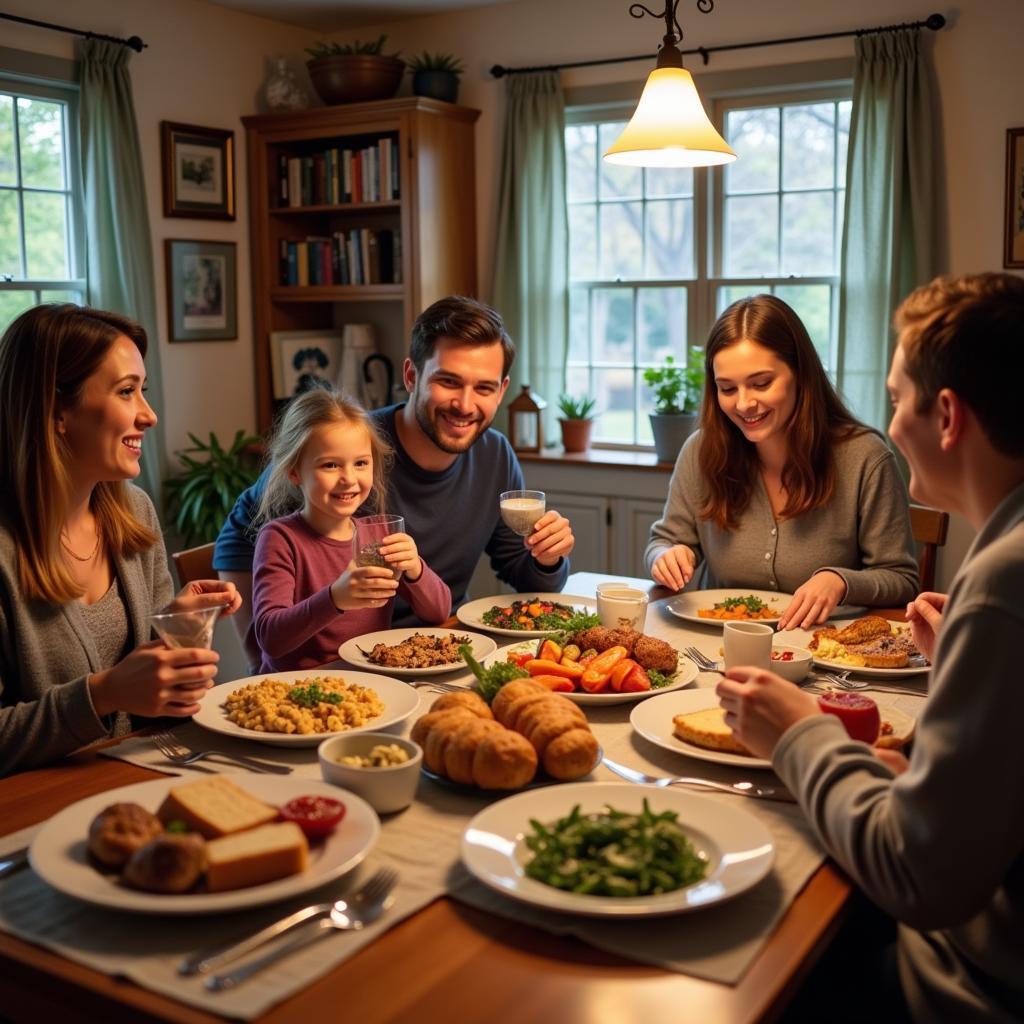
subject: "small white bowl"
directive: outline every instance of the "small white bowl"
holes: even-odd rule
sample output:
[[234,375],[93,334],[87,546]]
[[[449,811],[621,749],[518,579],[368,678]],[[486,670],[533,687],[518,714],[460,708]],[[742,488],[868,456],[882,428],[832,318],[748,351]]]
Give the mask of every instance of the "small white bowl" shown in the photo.
[[[391,813],[408,807],[414,799],[419,781],[422,761],[422,748],[409,739],[382,732],[344,733],[325,740],[318,746],[318,755],[323,779],[328,783],[351,791],[362,797],[379,813]],[[410,760],[397,765],[364,768],[340,764],[338,758],[346,756],[367,756],[376,745],[397,745],[408,752]]]
[[810,670],[812,662],[811,652],[807,649],[781,644],[773,644],[772,652],[792,652],[792,660],[786,661],[772,659],[771,670],[785,679],[795,683],[801,682],[807,675]]

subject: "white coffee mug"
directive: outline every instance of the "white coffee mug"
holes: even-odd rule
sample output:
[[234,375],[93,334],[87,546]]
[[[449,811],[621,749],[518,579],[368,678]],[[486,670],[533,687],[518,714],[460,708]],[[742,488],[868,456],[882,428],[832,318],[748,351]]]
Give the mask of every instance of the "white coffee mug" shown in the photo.
[[753,666],[767,670],[771,668],[771,653],[774,628],[768,624],[740,621],[725,621],[723,633],[724,663],[726,670],[739,665]]
[[613,582],[606,582],[597,585],[597,610],[602,626],[613,629],[628,628],[642,632],[645,624],[648,596],[644,591]]

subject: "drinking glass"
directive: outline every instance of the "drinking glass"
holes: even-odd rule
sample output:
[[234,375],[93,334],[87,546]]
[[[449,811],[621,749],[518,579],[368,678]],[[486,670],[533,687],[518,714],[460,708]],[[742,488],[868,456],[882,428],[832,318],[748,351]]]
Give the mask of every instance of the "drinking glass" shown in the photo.
[[385,538],[393,533],[405,533],[404,517],[393,515],[371,515],[354,518],[354,558],[358,566],[376,566],[390,569],[395,579],[400,579],[402,571],[389,564],[380,552],[380,547]]
[[748,665],[767,670],[771,669],[771,653],[774,630],[772,626],[761,623],[725,621],[723,629],[724,666],[727,670],[738,665]]
[[525,537],[531,533],[536,522],[544,515],[546,507],[546,496],[544,492],[533,490],[514,490],[501,493],[499,499],[501,516],[506,525],[518,535]]
[[225,606],[218,605],[213,607],[196,611],[165,611],[150,615],[150,622],[153,628],[169,648],[211,648],[216,620]]
[[629,628],[643,633],[649,596],[644,591],[613,582],[598,583],[596,590],[598,615],[602,626],[611,629]]

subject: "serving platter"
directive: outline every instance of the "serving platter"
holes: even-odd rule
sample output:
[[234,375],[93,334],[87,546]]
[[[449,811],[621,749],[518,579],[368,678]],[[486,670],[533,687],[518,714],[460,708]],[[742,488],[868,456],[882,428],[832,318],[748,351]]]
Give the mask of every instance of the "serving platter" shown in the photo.
[[523,601],[535,599],[541,602],[551,602],[569,606],[578,611],[596,612],[596,600],[592,598],[558,593],[531,592],[520,594],[501,594],[472,601],[461,606],[455,611],[459,621],[472,629],[482,630],[494,634],[520,638],[541,637],[550,634],[553,630],[516,630],[497,627],[486,624],[482,617],[484,613],[497,606],[503,608],[507,607],[517,600]]
[[378,817],[371,807],[358,796],[318,780],[240,773],[229,776],[238,786],[268,804],[281,805],[298,796],[316,795],[343,800],[347,812],[336,830],[322,842],[311,844],[309,868],[300,874],[248,888],[212,893],[159,894],[135,890],[121,884],[116,875],[103,873],[91,863],[87,850],[88,829],[95,816],[113,803],[135,802],[154,814],[172,786],[182,784],[178,778],[156,779],[103,792],[69,805],[47,821],[34,838],[29,853],[31,867],[48,885],[64,894],[106,909],[163,915],[212,914],[251,908],[293,897],[322,886],[355,868],[373,848],[381,831]]
[[[777,624],[782,613],[792,600],[794,595],[775,591],[768,591],[745,588],[729,588],[692,591],[681,593],[665,602],[665,608],[673,615],[686,621],[721,629],[726,621],[752,621],[772,625]],[[734,599],[748,596],[754,596],[778,612],[772,617],[765,618],[734,620],[702,617],[697,613],[702,609],[709,609],[730,598]]]
[[377,643],[392,646],[401,644],[415,634],[425,634],[432,637],[465,636],[475,658],[479,661],[494,651],[498,645],[493,639],[478,633],[431,627],[393,629],[371,633],[350,639],[339,647],[339,656],[346,662],[364,670],[409,678],[448,674],[467,670],[466,664],[461,658],[456,662],[426,667],[399,667],[378,665],[369,659],[368,654]]
[[[356,671],[315,669],[258,675],[221,684],[208,691],[192,721],[211,731],[226,736],[275,746],[314,747],[324,740],[341,732],[348,733],[386,730],[401,723],[419,708],[419,696],[409,684],[387,676]],[[384,705],[384,711],[364,725],[345,730],[306,734],[293,734],[257,731],[240,726],[227,718],[225,700],[230,694],[244,686],[265,680],[280,681],[295,685],[315,677],[332,679],[362,686],[374,691]]]
[[[761,822],[737,803],[729,804],[680,790],[625,783],[571,783],[523,792],[494,803],[477,814],[464,831],[461,844],[461,857],[468,870],[481,882],[505,896],[540,908],[598,917],[627,918],[668,915],[701,909],[735,897],[758,883],[770,871],[775,853],[771,835]],[[577,894],[554,888],[526,876],[525,867],[531,856],[524,837],[532,819],[549,824],[570,813],[577,803],[584,813],[602,812],[609,806],[631,813],[641,811],[645,799],[654,812],[674,811],[685,834],[710,861],[706,878],[685,887],[657,895],[622,898]]]
[[[699,675],[698,670],[692,661],[679,651],[676,672],[672,683],[658,689],[630,692],[589,693],[584,691],[560,692],[557,694],[581,705],[604,706],[642,701],[656,695],[682,689],[693,685]],[[509,645],[498,649],[484,659],[483,664],[485,668],[506,660],[509,653],[523,653],[534,650],[538,644],[534,641]]]

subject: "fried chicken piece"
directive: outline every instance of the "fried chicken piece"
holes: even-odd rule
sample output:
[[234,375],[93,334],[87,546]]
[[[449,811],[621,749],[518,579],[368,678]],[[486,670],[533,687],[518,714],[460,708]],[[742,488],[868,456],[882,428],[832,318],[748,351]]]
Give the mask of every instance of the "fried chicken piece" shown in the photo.
[[664,673],[674,673],[678,665],[678,655],[675,649],[665,641],[645,635],[640,635],[637,639],[633,649],[632,658],[645,669],[651,669]]
[[573,636],[572,641],[583,651],[591,649],[602,652],[616,646],[622,646],[626,648],[628,657],[632,657],[634,647],[641,634],[634,630],[626,628],[613,629],[599,626],[586,629]]
[[891,630],[889,621],[879,616],[871,615],[856,620],[836,634],[835,639],[844,645],[867,642],[880,637],[891,637]]

